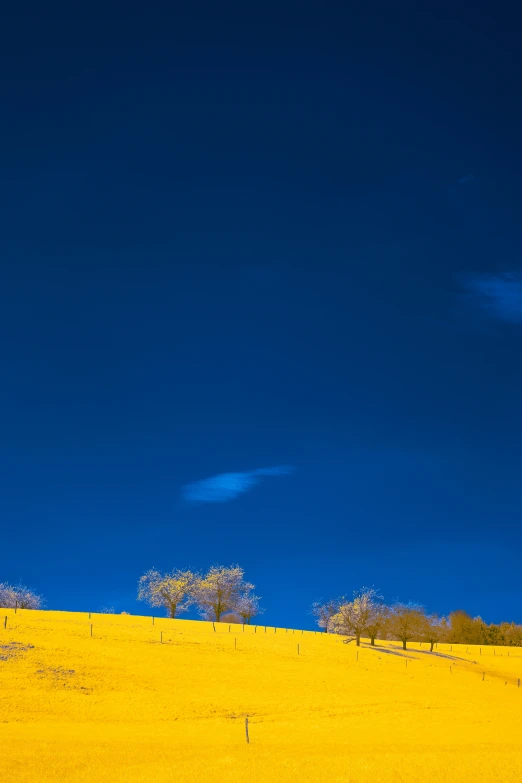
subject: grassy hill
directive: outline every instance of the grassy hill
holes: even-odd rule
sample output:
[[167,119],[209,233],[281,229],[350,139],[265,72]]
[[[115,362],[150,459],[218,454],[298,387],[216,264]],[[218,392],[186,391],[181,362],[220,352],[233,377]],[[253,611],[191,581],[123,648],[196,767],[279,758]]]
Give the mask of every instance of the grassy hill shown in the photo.
[[[522,710],[522,648],[502,648],[440,645],[430,654],[428,645],[414,644],[405,652],[397,642],[378,642],[375,648],[364,642],[360,649],[333,635],[265,626],[242,626],[160,618],[77,613],[0,609],[0,780],[4,783],[84,783],[147,783],[299,781],[357,782],[444,781],[483,783],[522,781],[522,743],[520,725]],[[245,719],[248,715],[250,743],[246,742]]]

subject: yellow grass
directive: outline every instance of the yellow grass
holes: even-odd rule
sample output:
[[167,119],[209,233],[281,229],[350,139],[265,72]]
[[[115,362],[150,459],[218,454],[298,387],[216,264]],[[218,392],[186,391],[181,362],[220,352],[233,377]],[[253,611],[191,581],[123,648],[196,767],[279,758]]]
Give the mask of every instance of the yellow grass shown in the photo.
[[[104,783],[267,782],[389,783],[435,781],[466,783],[522,782],[522,690],[517,681],[522,675],[522,648],[487,648],[441,645],[430,655],[426,645],[413,644],[405,654],[397,642],[380,642],[374,650],[365,641],[359,651],[335,636],[260,626],[243,627],[193,621],[124,616],[58,612],[0,610],[0,783]],[[245,716],[249,716],[250,744],[245,743]]]

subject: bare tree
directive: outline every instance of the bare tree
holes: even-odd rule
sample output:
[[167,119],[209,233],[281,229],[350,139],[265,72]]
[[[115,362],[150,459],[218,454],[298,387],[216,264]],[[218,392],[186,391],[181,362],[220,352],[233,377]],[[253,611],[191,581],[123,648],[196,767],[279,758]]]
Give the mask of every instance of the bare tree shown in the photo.
[[327,633],[331,625],[332,619],[338,612],[340,607],[340,603],[339,599],[330,599],[325,602],[315,601],[312,605],[310,613],[316,618],[317,625]]
[[339,611],[333,616],[331,621],[336,633],[354,636],[356,641],[356,645],[360,647],[360,640],[361,636],[366,630],[369,622],[374,619],[375,607],[377,603],[377,599],[381,597],[374,588],[363,588],[354,592],[354,599],[350,602],[346,602],[342,599],[339,607]]
[[45,603],[42,597],[24,585],[19,584],[15,586],[10,585],[6,583],[0,583],[0,607],[5,608],[11,608],[30,609],[37,610],[42,608]]
[[223,614],[236,610],[242,596],[255,588],[252,584],[243,582],[244,570],[238,566],[225,567],[216,565],[211,567],[205,577],[198,579],[194,589],[194,597],[201,616],[205,619],[219,622]]
[[386,627],[390,634],[394,637],[402,641],[404,650],[407,649],[407,642],[415,638],[421,639],[426,626],[426,618],[424,609],[421,605],[412,602],[404,603],[396,601],[391,608],[389,616],[387,620]]
[[137,599],[145,601],[152,607],[164,607],[167,611],[169,617],[174,618],[179,614],[186,611],[194,601],[193,592],[198,581],[198,575],[189,570],[178,570],[163,574],[153,568],[139,578]]
[[235,607],[235,611],[240,617],[242,622],[246,624],[250,624],[252,619],[259,614],[263,613],[266,610],[259,608],[259,602],[260,598],[258,596],[251,594],[250,590],[246,590],[240,595]]
[[424,631],[422,635],[424,640],[430,644],[430,652],[433,652],[434,645],[445,638],[448,633],[448,626],[446,618],[440,617],[436,614],[425,616],[425,622]]
[[375,640],[378,634],[385,629],[390,610],[385,604],[372,601],[370,607],[366,624],[365,631],[370,638],[371,645],[375,647]]
[[110,614],[116,614],[116,611],[114,606],[101,606],[97,611],[97,613]]

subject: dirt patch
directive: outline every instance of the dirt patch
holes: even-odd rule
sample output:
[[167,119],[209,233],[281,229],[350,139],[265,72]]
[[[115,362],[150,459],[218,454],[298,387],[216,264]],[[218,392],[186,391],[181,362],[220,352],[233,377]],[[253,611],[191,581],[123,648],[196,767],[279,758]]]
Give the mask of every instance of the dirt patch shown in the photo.
[[70,678],[76,674],[75,670],[70,669],[68,670],[61,667],[56,667],[52,668],[50,667],[39,670],[35,673],[41,677],[50,677],[54,679],[66,680]]
[[30,649],[34,649],[34,645],[19,643],[21,642],[11,642],[7,644],[0,645],[0,661],[6,661],[14,658],[18,658]]

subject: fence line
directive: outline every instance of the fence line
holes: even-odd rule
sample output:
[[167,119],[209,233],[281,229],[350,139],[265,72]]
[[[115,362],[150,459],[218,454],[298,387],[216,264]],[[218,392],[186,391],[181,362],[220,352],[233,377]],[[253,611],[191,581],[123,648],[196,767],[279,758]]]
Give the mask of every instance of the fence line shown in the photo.
[[[94,623],[89,623],[89,636],[103,641],[111,639],[109,631],[117,627],[120,632],[113,640],[125,643],[128,641],[137,642],[141,641],[140,636],[137,632],[144,631],[148,633],[150,642],[154,640],[150,638],[150,633],[144,623],[138,623],[134,622],[129,625],[115,621],[114,616],[109,620],[107,615],[100,614],[97,626],[97,632],[96,636],[93,629]],[[482,673],[482,681],[486,681],[486,675],[488,672],[490,681],[503,680],[507,686],[508,682],[515,685],[520,690],[522,678],[516,677],[512,674],[507,675],[507,679],[505,679],[506,673],[493,671],[487,672],[485,669]],[[16,619],[15,623],[9,625],[9,630],[15,631],[21,628],[26,624],[22,621],[31,616],[23,611],[16,613]],[[52,618],[50,622],[57,622],[61,625],[68,625],[70,628],[81,624],[73,618]],[[374,652],[379,650],[379,646],[375,646],[364,644],[364,646],[356,649],[355,661],[359,663],[359,653],[363,650],[373,650]],[[208,638],[208,628],[210,624],[202,623],[198,630],[193,634],[201,638],[205,636]],[[326,649],[319,644],[319,648],[312,646],[308,652],[312,652],[312,657],[315,657],[318,652],[320,656],[319,649]],[[336,634],[320,634],[320,636],[327,636],[334,641],[338,642],[343,640]],[[278,642],[277,648],[272,652],[278,652],[289,651],[284,642],[282,648]],[[4,629],[7,629],[9,619],[14,620],[13,615],[4,615]],[[399,642],[394,641],[390,643],[388,649],[393,649],[397,648],[402,651]],[[449,675],[455,675],[454,669],[458,667],[454,661],[449,666]],[[466,668],[461,669],[461,673],[465,672],[473,675],[481,673]],[[175,631],[169,621],[172,618],[157,618],[171,626],[171,633]],[[165,644],[164,637],[165,629],[161,629],[159,643]],[[237,634],[239,628],[234,633],[234,650],[238,650],[237,643]],[[303,653],[300,642],[297,646],[297,655],[301,656]],[[416,646],[408,647],[406,652],[416,653]],[[213,632],[219,636],[215,621],[212,621]],[[379,657],[382,665],[383,659],[392,664],[392,659],[387,657],[383,658]],[[140,616],[131,616],[134,620],[143,619],[145,622],[147,618]],[[39,622],[47,620],[47,618],[33,618]],[[503,652],[497,656],[494,648],[493,653],[496,657],[503,657]],[[408,657],[405,660],[405,669],[408,670]],[[316,638],[316,632],[312,631],[306,631],[307,634],[313,634]],[[473,663],[465,659],[460,659],[462,663]],[[229,626],[228,633],[231,633],[231,624],[222,624]],[[253,633],[257,633],[257,626],[253,626]],[[128,635],[123,635],[123,639],[121,632],[128,631]],[[348,663],[347,658],[340,658],[339,661],[343,660]],[[469,644],[466,648],[466,653],[469,654]],[[436,667],[436,671],[442,670],[442,667]],[[152,625],[156,624],[153,616],[152,621]],[[302,637],[306,630],[301,629]],[[423,673],[430,674],[426,669]],[[361,660],[364,662],[365,653]],[[278,627],[274,627],[275,634]],[[452,645],[448,645],[452,651]],[[522,656],[510,656],[513,658]],[[244,633],[244,623],[242,629]],[[370,655],[375,654],[370,651]],[[294,632],[296,629],[290,629]],[[188,621],[182,620],[183,623]],[[151,626],[147,627],[152,630]],[[417,645],[421,643],[413,643]],[[249,647],[245,649],[253,649]],[[363,671],[365,668],[363,663]],[[508,649],[508,656],[510,652]]]

